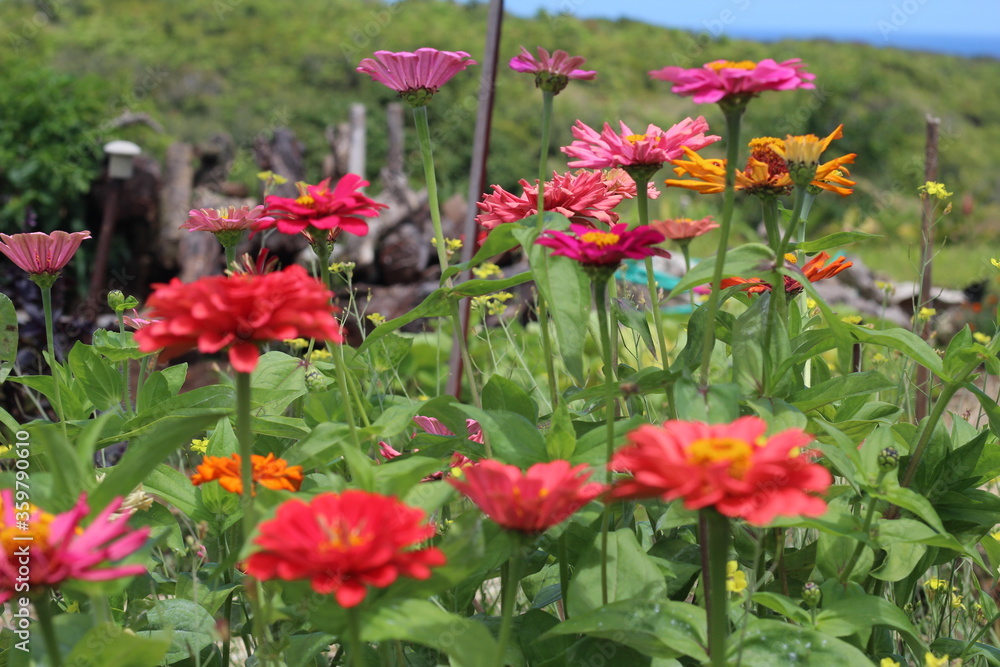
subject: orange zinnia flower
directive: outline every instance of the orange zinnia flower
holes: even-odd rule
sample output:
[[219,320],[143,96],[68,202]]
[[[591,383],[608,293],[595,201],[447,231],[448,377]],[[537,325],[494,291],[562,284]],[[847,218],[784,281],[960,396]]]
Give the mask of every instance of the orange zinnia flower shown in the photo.
[[[749,145],[751,153],[745,169],[736,171],[736,189],[752,194],[788,194],[793,186],[785,156],[785,141],[772,137],[752,139]],[[684,148],[687,160],[673,160],[674,172],[679,176],[687,175],[692,179],[669,179],[665,181],[666,185],[694,190],[702,194],[722,193],[725,188],[726,160],[701,158],[696,152]],[[852,153],[839,157],[817,166],[816,174],[810,185],[846,196],[851,194],[855,182],[848,179],[849,171],[844,165],[853,163],[856,155]],[[828,137],[817,141],[821,154],[832,141],[843,136],[841,124]]]
[[[253,481],[269,489],[278,490],[298,491],[303,480],[303,470],[301,466],[289,466],[284,459],[276,458],[272,452],[265,456],[251,455]],[[229,457],[205,456],[201,464],[197,466],[197,473],[191,476],[192,484],[196,485],[217,480],[225,490],[237,494],[242,494],[243,490],[240,472],[241,458],[240,454],[233,454]]]
[[[826,263],[830,256],[825,252],[820,252],[804,265],[802,272],[809,282],[815,282],[832,277],[853,265],[851,261],[846,260],[845,256],[840,256],[828,265]],[[732,277],[722,280],[721,285],[723,289],[736,285],[747,285],[742,290],[754,295],[772,290],[772,285],[759,278],[748,278]],[[788,276],[784,276],[785,291],[788,296],[797,296],[804,288],[800,282]]]

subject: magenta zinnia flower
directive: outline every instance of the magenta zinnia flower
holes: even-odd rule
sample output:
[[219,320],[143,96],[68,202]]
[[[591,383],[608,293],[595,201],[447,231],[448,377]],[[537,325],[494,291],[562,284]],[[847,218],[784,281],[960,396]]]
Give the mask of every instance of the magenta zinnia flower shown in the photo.
[[249,206],[238,207],[193,209],[189,213],[189,219],[179,227],[191,231],[205,231],[214,233],[232,231],[254,230],[255,225],[273,222],[272,218],[264,217],[265,208],[262,204],[251,209]]
[[518,72],[535,74],[536,87],[557,94],[564,89],[570,79],[593,80],[598,72],[576,69],[586,61],[582,56],[569,56],[564,50],[557,50],[550,55],[548,51],[541,47],[536,48],[538,55],[537,59],[522,45],[520,54],[511,59],[510,67]]
[[[578,223],[589,224],[593,219],[610,225],[618,221],[618,215],[612,211],[623,199],[623,195],[610,192],[611,185],[601,172],[580,171],[575,173],[570,172],[560,175],[554,172],[552,180],[546,182],[544,192],[545,199],[544,210],[557,212]],[[482,212],[477,218],[477,222],[487,229],[492,229],[499,225],[532,217],[538,213],[538,193],[537,180],[533,185],[523,179],[519,182],[525,194],[518,197],[496,185],[492,185],[494,192],[486,195],[477,205]]]
[[577,140],[560,149],[575,161],[567,163],[573,168],[591,168],[600,169],[616,167],[628,167],[659,166],[682,155],[685,146],[693,150],[698,150],[719,140],[720,136],[703,134],[710,128],[704,118],[700,116],[696,119],[687,118],[665,131],[651,123],[642,134],[635,134],[624,122],[620,122],[621,132],[617,134],[607,122],[600,134],[578,119],[571,131]]
[[367,235],[369,225],[361,217],[377,217],[380,209],[389,207],[365,196],[359,189],[369,185],[369,182],[354,174],[348,174],[339,180],[334,190],[330,190],[330,179],[325,179],[316,186],[300,182],[296,184],[301,194],[296,198],[266,196],[267,212],[275,217],[260,218],[254,226],[255,231],[276,227],[279,232],[286,234],[304,233],[312,240],[311,233],[316,230],[326,230],[332,241],[342,230],[360,236]]
[[[146,542],[151,528],[130,529],[124,517],[112,518],[122,504],[122,498],[116,498],[84,529],[80,523],[91,512],[83,494],[73,509],[57,515],[50,514],[31,504],[26,511],[15,505],[12,489],[5,489],[0,492],[0,604],[13,596],[17,583],[25,581],[19,572],[19,565],[24,566],[23,557],[27,553],[29,560],[27,582],[33,595],[40,593],[44,587],[56,587],[66,580],[99,581],[145,574],[146,568],[140,564],[99,567],[113,561],[118,561],[132,554]],[[20,520],[18,515],[25,511],[30,515],[27,521]]]
[[469,54],[463,51],[456,52],[442,51],[431,48],[421,48],[414,52],[400,52],[376,51],[373,58],[366,58],[361,61],[356,71],[368,74],[376,81],[398,92],[399,96],[415,107],[425,106],[437,90],[458,73],[477,63]]
[[0,234],[0,251],[20,268],[33,276],[48,275],[54,279],[70,260],[78,249],[83,240],[91,238],[90,231],[68,233],[57,229],[50,234],[40,232],[22,233],[12,235]]
[[610,231],[599,231],[583,225],[570,224],[573,235],[553,230],[547,230],[544,236],[536,240],[536,244],[553,248],[552,255],[559,255],[568,257],[590,267],[615,267],[624,259],[640,259],[654,255],[669,257],[669,253],[653,246],[664,241],[663,234],[645,225],[629,231],[627,223],[618,223],[611,227]]
[[756,63],[749,61],[735,62],[720,60],[707,63],[703,67],[690,69],[674,66],[648,72],[651,78],[675,83],[671,91],[683,96],[691,95],[695,103],[713,103],[728,99],[747,99],[761,92],[771,90],[813,89],[815,75],[804,71],[805,64],[798,58],[777,63],[772,59],[766,59]]
[[473,466],[462,469],[461,474],[449,478],[448,482],[471,500],[492,520],[505,529],[532,535],[536,535],[563,521],[603,492],[605,488],[602,484],[589,482],[590,473],[584,463],[573,468],[568,461],[562,460],[535,464],[525,472],[512,465],[505,465],[498,461],[487,459]]

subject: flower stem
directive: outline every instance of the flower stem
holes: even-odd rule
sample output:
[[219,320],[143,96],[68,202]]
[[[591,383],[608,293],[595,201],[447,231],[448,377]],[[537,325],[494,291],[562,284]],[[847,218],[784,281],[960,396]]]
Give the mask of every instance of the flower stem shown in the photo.
[[[593,282],[604,364],[605,384],[606,437],[606,455],[605,484],[611,484],[611,460],[613,455],[615,412],[615,376],[612,359],[612,345],[608,313],[607,282],[599,279]],[[608,590],[607,559],[610,512],[609,506],[605,505],[602,518],[601,541],[601,581],[602,603],[608,604]]]
[[243,513],[243,536],[244,544],[248,541],[255,524],[255,519],[253,515],[253,495],[252,462],[253,440],[251,428],[251,374],[243,372],[236,372],[236,433],[241,459],[241,472],[242,494],[241,502]]
[[[685,265],[685,274],[689,272],[691,268],[690,249],[690,238],[679,241]],[[688,292],[692,313],[695,308],[695,293],[693,289],[689,289]]]
[[[658,341],[661,365],[664,371],[668,370],[668,365],[662,314],[660,302],[659,286],[656,279],[653,267],[653,261],[651,256],[646,256],[645,261],[645,266],[647,277],[647,285],[650,296],[650,302],[653,315],[654,326]],[[636,194],[639,222],[639,226],[648,226],[649,222],[647,181],[643,182],[636,181]]]
[[236,260],[236,245],[223,245],[226,258],[226,265],[224,269],[224,273],[232,268]]
[[502,602],[501,621],[498,642],[498,647],[494,667],[504,667],[505,663],[504,658],[505,652],[511,636],[513,615],[516,604],[517,596],[522,569],[523,551],[522,545],[518,544],[508,563],[507,579]]
[[56,418],[61,421],[64,435],[66,435],[66,427],[64,419],[64,413],[61,398],[60,378],[57,368],[51,298],[51,286],[47,287],[40,287],[43,309],[50,368],[53,378]]
[[[865,547],[865,543],[859,540],[847,563],[837,579],[842,585],[846,585]],[[871,498],[870,503],[867,509],[862,528],[862,533],[868,535],[874,515],[877,502],[875,498]],[[885,473],[880,471],[877,484],[881,483]]]
[[348,631],[349,663],[350,667],[364,667],[364,662],[362,651],[363,645],[360,638],[360,629],[358,615],[356,608],[347,609]]
[[[124,359],[122,363],[122,372],[124,383],[123,398],[126,415],[134,415],[132,407],[132,400],[130,394],[130,359]],[[115,310],[119,325],[119,331],[124,338],[125,327],[123,311]]]
[[726,586],[726,568],[729,550],[729,520],[712,508],[707,508],[700,511],[702,520],[701,524],[706,528],[705,534],[701,536],[701,547],[703,554],[703,564],[707,559],[708,569],[705,578],[705,587],[707,596],[708,640],[710,663],[713,667],[726,667],[726,637],[728,630],[728,592]]
[[[550,142],[550,129],[554,95],[551,91],[543,91],[543,99],[541,137],[541,148],[539,160],[539,170],[537,192],[537,206],[538,210],[536,227],[539,234],[544,230],[545,197],[545,185],[547,174],[547,161]],[[543,352],[546,364],[551,404],[553,412],[558,402],[558,385],[554,365],[554,359],[549,329],[549,322],[547,306],[543,295],[539,292],[537,296],[538,314]],[[544,255],[542,261],[547,262],[548,256]]]
[[739,149],[740,124],[745,104],[722,105],[726,121],[727,131],[727,156],[722,221],[721,219],[719,242],[708,304],[701,363],[700,384],[704,387],[708,387],[712,353],[715,341],[715,319],[718,312],[722,277],[730,232],[735,199],[735,175]]
[[39,599],[35,607],[46,648],[48,660],[50,667],[61,667],[62,663],[62,658],[59,646],[58,639],[53,623],[52,614],[53,603],[46,596]]

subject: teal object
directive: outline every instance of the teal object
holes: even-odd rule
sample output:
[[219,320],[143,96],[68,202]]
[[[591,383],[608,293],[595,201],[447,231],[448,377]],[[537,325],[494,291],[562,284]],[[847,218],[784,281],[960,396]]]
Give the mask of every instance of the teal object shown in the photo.
[[[644,261],[632,260],[625,260],[624,267],[618,270],[615,275],[616,279],[623,280],[646,287],[648,283],[647,274]],[[680,283],[680,278],[663,272],[654,270],[654,277],[658,286],[663,289],[670,291]],[[681,305],[661,307],[662,312],[670,314],[692,313],[692,308],[689,302]]]

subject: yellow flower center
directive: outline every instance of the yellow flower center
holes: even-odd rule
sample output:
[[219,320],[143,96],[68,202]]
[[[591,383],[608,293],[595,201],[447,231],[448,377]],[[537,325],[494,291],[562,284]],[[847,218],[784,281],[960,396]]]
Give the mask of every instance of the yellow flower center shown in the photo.
[[0,550],[6,553],[8,557],[13,557],[18,549],[29,545],[32,551],[45,552],[48,548],[49,524],[55,520],[55,516],[47,512],[41,511],[34,505],[30,505],[27,514],[31,517],[25,521],[23,513],[15,511],[15,525],[0,525]]
[[364,534],[364,526],[357,526],[351,527],[347,525],[342,521],[338,521],[335,523],[328,522],[321,516],[320,521],[328,540],[321,545],[321,549],[344,551],[361,545],[369,541]]
[[296,204],[310,208],[315,206],[315,202],[314,198],[309,195],[303,195],[295,199]]
[[788,168],[783,155],[785,151],[785,144],[781,139],[773,137],[759,137],[751,140],[748,145],[751,151],[750,160],[756,160],[767,165],[769,176],[773,177],[788,173]]
[[696,440],[688,447],[688,462],[694,465],[705,466],[722,461],[729,462],[729,475],[739,479],[744,475],[749,467],[749,461],[753,451],[752,446],[747,442],[741,439],[721,437],[723,438],[708,438]]
[[591,243],[603,248],[604,247],[616,244],[620,241],[620,236],[614,233],[597,231],[591,231],[580,236],[580,240],[585,243]]
[[706,64],[707,67],[717,72],[723,69],[730,69],[753,70],[757,68],[757,63],[745,60],[743,61],[727,61],[718,61]]
[[625,140],[634,145],[635,144],[644,140],[647,138],[647,134],[634,134],[625,137]]

